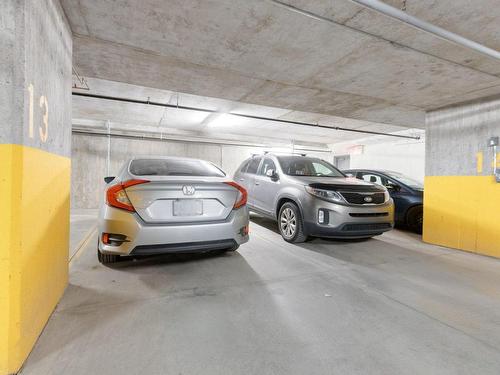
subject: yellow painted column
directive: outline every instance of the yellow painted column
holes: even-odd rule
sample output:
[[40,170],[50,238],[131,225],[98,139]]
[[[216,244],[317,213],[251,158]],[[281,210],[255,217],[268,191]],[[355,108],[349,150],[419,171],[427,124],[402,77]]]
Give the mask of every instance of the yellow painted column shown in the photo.
[[500,186],[493,176],[427,176],[425,180],[424,213],[424,225],[423,240],[430,243],[496,257],[500,257]]
[[500,161],[490,141],[500,135],[500,96],[495,96],[457,104],[431,111],[426,113],[426,173],[424,191],[424,217],[423,240],[429,243],[500,258],[500,183],[495,180],[495,165]]
[[11,305],[10,301],[11,295],[11,279],[10,275],[11,265],[10,251],[11,247],[11,241],[12,223],[11,219],[12,211],[12,149],[12,145],[0,145],[0,164],[2,172],[0,175],[0,207],[2,207],[3,212],[0,223],[0,374],[6,373],[10,370],[9,361],[10,314]]
[[2,35],[0,43],[2,69],[6,76],[0,87],[0,335],[0,375],[17,373],[33,347],[65,289],[68,277],[69,215],[71,158],[71,70],[72,36],[59,0],[1,0],[0,13],[2,20]]
[[5,220],[0,221],[0,230],[2,241],[0,250],[2,286],[2,308],[0,312],[0,327],[2,327],[0,347],[4,373],[14,373],[26,358],[65,289],[68,276],[68,261],[70,181],[70,159],[41,150],[21,145],[1,144],[0,149],[0,159],[7,172],[0,181],[1,207],[5,208]]

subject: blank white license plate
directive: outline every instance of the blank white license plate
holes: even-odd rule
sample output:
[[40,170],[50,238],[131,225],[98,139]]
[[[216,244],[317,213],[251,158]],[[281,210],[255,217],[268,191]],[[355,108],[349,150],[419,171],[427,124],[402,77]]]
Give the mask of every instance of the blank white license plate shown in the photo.
[[196,199],[181,199],[173,201],[173,216],[198,216],[203,214],[203,204],[202,200]]

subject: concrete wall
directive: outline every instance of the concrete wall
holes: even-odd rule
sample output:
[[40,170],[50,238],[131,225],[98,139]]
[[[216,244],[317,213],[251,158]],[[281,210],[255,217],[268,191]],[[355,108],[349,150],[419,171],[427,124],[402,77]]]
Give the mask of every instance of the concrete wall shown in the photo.
[[384,169],[399,172],[404,174],[419,181],[424,181],[425,169],[425,139],[417,140],[396,140],[388,138],[390,141],[374,143],[370,145],[370,141],[363,141],[356,145],[350,144],[340,144],[331,146],[335,155],[350,155],[350,168]]
[[[107,156],[108,138],[104,136],[74,134],[72,144],[72,208],[97,208],[103,198],[103,190],[105,185],[102,178],[108,175],[115,175],[126,160],[131,156],[142,155],[184,156],[203,159],[213,162],[224,170],[231,177],[244,159],[256,153],[262,153],[263,149],[258,147],[238,146],[218,144],[172,141],[147,140],[112,137],[110,143],[110,159],[109,174],[107,170]],[[327,153],[308,153],[308,155],[321,157],[326,160],[331,160],[331,155]]]
[[424,211],[424,240],[428,242],[469,251],[500,257],[500,183],[496,183],[493,174],[493,150],[487,147],[487,142],[490,136],[500,136],[500,96],[445,108],[428,113],[426,119],[427,148]]
[[72,35],[58,0],[1,0],[0,5],[0,120],[0,163],[2,175],[0,179],[0,205],[2,212],[0,229],[0,374],[14,373],[19,370],[63,292],[67,282],[68,267],[70,163]]

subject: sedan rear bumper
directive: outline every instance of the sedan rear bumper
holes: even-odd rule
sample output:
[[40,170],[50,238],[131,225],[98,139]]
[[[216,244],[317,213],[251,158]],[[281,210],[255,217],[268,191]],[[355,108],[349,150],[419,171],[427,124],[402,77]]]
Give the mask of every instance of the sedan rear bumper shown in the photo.
[[144,245],[136,246],[129,255],[151,255],[169,253],[195,253],[205,251],[209,251],[227,249],[233,248],[238,245],[234,239],[225,239],[227,240],[222,240],[198,242],[179,243],[173,244],[149,245]]
[[[248,235],[242,229],[249,224],[247,207],[243,207],[232,211],[226,219],[222,221],[197,223],[165,224],[146,224],[136,213],[132,213],[105,205],[102,209],[99,227],[99,238],[98,247],[102,253],[122,255],[138,255],[183,252],[198,252],[228,248],[240,245],[248,241]],[[102,233],[125,235],[127,240],[118,246],[103,244],[102,239]]]

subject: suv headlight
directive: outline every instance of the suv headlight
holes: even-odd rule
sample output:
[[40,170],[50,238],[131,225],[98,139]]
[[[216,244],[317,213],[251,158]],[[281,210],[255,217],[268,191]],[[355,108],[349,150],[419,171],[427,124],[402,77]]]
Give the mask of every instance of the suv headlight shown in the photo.
[[391,197],[387,189],[387,188],[384,187],[384,203],[387,203],[390,199]]
[[310,186],[305,186],[305,190],[310,194],[314,196],[331,202],[338,203],[345,203],[344,199],[338,192],[334,191],[315,188],[314,188]]

